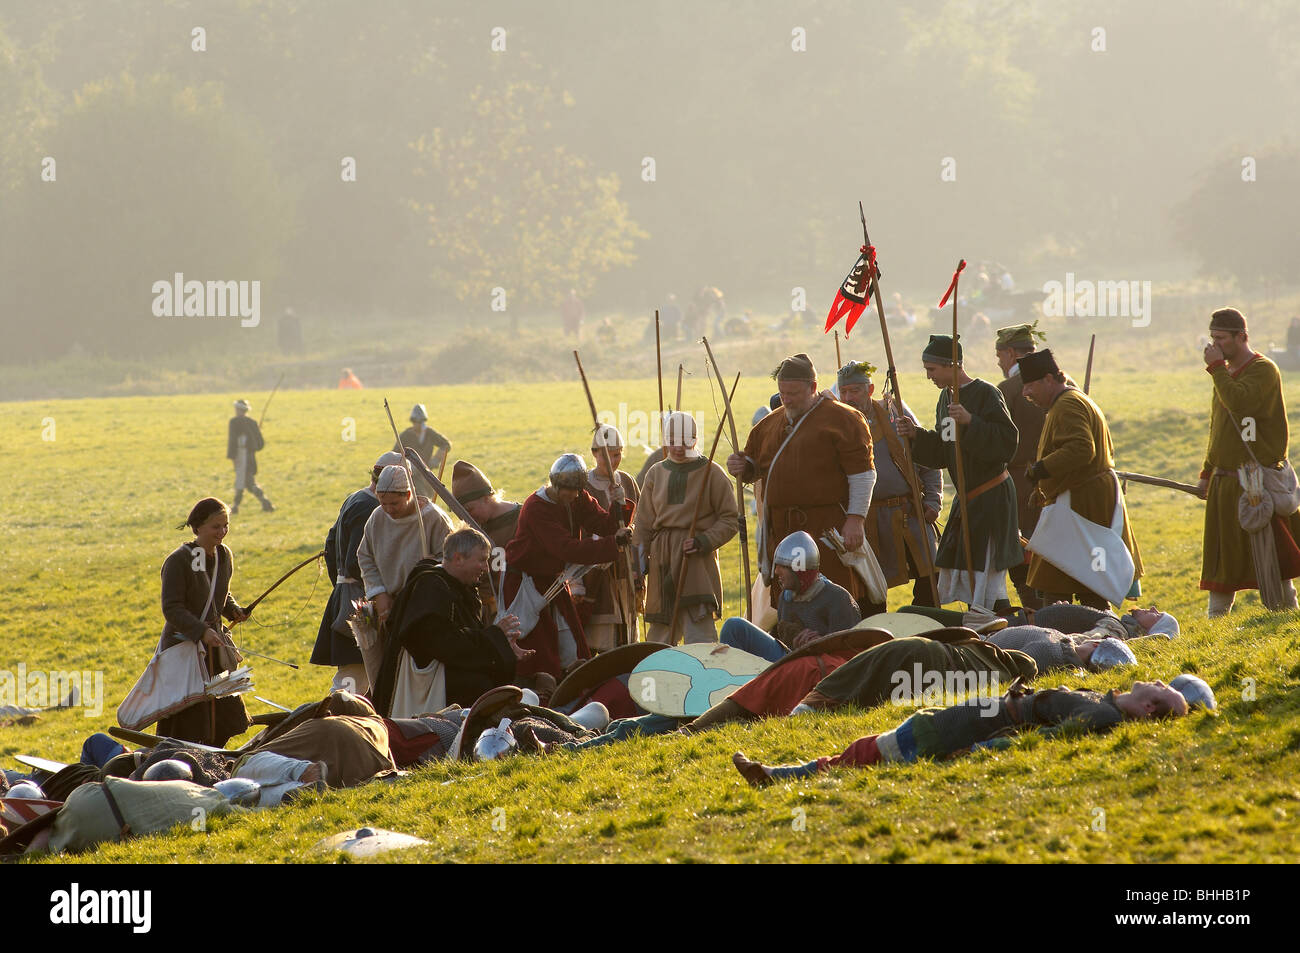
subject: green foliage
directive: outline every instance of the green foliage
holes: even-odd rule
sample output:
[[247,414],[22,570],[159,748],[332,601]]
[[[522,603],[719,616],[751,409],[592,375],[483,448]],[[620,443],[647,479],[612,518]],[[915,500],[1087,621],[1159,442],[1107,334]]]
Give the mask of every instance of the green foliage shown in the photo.
[[[1215,162],[1205,171],[1201,185],[1175,208],[1173,219],[1180,243],[1197,256],[1205,274],[1230,279],[1235,277],[1240,287],[1253,293],[1295,283],[1295,222],[1287,217],[1275,214],[1279,208],[1295,208],[1300,196],[1300,148],[1276,146],[1261,150],[1237,150]],[[1242,163],[1249,160],[1255,165],[1248,171]],[[1242,179],[1249,173],[1251,181]]]
[[[182,271],[188,280],[258,280],[268,284],[277,276],[279,250],[291,226],[291,212],[279,195],[277,180],[252,128],[226,111],[218,88],[182,86],[164,75],[139,79],[128,73],[113,81],[95,82],[81,89],[48,133],[48,149],[59,165],[55,184],[28,177],[13,197],[11,211],[3,223],[6,254],[0,264],[0,282],[10,299],[4,304],[18,320],[17,338],[5,356],[11,360],[60,354],[74,345],[84,353],[124,355],[200,341],[234,344],[241,329],[237,318],[175,318],[154,316],[152,284]],[[57,242],[34,241],[38,235],[58,236]]]
[[619,177],[597,174],[590,163],[550,136],[550,112],[558,106],[553,92],[530,82],[511,82],[498,89],[478,86],[450,124],[436,128],[415,143],[422,183],[415,206],[428,223],[436,280],[452,289],[460,302],[486,302],[493,287],[504,287],[514,307],[553,306],[571,286],[581,295],[589,294],[601,274],[634,261],[633,244],[646,234],[631,221],[626,204],[618,198]]

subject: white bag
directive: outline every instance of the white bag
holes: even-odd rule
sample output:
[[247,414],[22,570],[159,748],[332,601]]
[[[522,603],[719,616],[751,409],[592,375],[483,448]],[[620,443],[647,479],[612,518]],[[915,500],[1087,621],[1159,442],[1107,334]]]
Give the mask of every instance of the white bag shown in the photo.
[[857,574],[864,584],[869,601],[876,604],[886,603],[888,594],[888,586],[886,578],[874,554],[865,541],[855,551],[848,551],[845,547],[843,537],[839,530],[833,528],[822,536],[822,541],[835,549],[841,562]]
[[498,622],[507,615],[515,615],[519,620],[521,635],[527,635],[536,627],[542,611],[548,604],[536,587],[531,576],[523,574],[521,583],[512,603],[507,608],[499,604],[495,621]]
[[122,727],[140,732],[160,720],[205,699],[205,684],[207,678],[201,646],[187,640],[154,654],[143,673],[117,709],[117,720]]
[[403,648],[399,654],[390,714],[390,718],[409,718],[439,711],[446,707],[445,665],[436,659],[424,668],[418,667],[409,653]]
[[[1116,483],[1116,504],[1110,527],[1087,520],[1072,510],[1069,490],[1060,494],[1055,501],[1041,509],[1036,528],[1029,542],[1029,549],[1086,588],[1104,597],[1115,606],[1121,606],[1132,586],[1135,569],[1133,560],[1122,539],[1124,519],[1123,498],[1118,486],[1118,479],[1111,473]],[[1104,555],[1103,569],[1094,568],[1097,549]]]

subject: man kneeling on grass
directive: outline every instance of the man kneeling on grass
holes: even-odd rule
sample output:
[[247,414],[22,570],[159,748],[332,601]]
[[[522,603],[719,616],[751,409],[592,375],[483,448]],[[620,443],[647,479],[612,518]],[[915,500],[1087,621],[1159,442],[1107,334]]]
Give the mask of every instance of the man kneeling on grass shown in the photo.
[[1069,724],[1090,732],[1106,732],[1122,721],[1184,716],[1192,704],[1216,708],[1213,692],[1203,679],[1184,673],[1167,685],[1160,681],[1134,683],[1130,691],[1101,693],[1064,687],[1044,690],[1014,689],[997,699],[973,699],[957,706],[919,710],[891,732],[859,738],[840,754],[795,765],[769,766],[749,759],[741,752],[736,752],[732,762],[751,785],[761,786],[774,781],[807,778],[830,767],[845,765],[863,767],[883,762],[913,762],[922,758],[944,759],[979,747],[996,747],[1008,734],[1043,726],[1050,735]]

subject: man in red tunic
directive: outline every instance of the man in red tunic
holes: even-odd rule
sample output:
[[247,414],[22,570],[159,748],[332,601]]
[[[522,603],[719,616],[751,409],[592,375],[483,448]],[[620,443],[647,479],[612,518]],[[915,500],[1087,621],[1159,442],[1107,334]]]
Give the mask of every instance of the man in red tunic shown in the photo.
[[[587,566],[614,562],[631,538],[631,529],[619,526],[619,510],[625,523],[630,522],[635,507],[617,487],[611,492],[612,511],[605,511],[587,490],[587,466],[579,454],[563,454],[550,469],[550,483],[529,496],[522,506],[515,534],[505,549],[507,569],[501,601],[509,613],[526,620],[529,614],[516,601],[544,594],[569,563]],[[519,640],[520,647],[536,652],[531,658],[521,661],[515,672],[520,679],[544,673],[557,680],[574,661],[591,657],[573,599],[566,584],[548,604],[533,607],[537,620]]]
[[[805,353],[784,360],[775,373],[783,409],[765,417],[752,428],[743,453],[732,453],[727,460],[727,471],[747,482],[763,479],[764,495],[759,524],[759,560],[764,579],[770,582],[776,544],[790,534],[802,530],[818,541],[822,571],[831,581],[848,590],[860,606],[871,606],[861,580],[821,538],[831,530],[840,530],[846,550],[853,552],[864,545],[864,520],[869,507],[875,477],[872,440],[862,413],[818,391],[815,368]],[[773,588],[773,607],[780,590]]]

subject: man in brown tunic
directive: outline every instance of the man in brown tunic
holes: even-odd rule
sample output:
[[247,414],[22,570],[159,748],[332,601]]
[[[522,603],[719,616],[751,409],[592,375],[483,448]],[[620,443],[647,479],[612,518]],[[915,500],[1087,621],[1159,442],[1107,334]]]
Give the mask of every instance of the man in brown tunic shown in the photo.
[[[1068,490],[1072,512],[1088,521],[1110,528],[1117,506],[1123,515],[1122,540],[1134,563],[1134,580],[1142,575],[1141,558],[1114,470],[1113,446],[1108,427],[1100,409],[1060,371],[1050,348],[1026,356],[1019,362],[1026,396],[1047,411],[1035,459],[1026,474],[1037,487],[1033,498],[1041,504],[1054,502]],[[1105,610],[1108,600],[1092,590],[1097,583],[1087,578],[1076,578],[1033,552],[1027,580],[1039,592],[1045,604],[1078,599],[1082,604]],[[1080,564],[1089,566],[1091,557],[1085,555]]]
[[[820,538],[829,531],[839,529],[849,552],[864,546],[865,522],[875,478],[872,443],[866,420],[860,412],[818,391],[816,371],[808,355],[800,353],[783,361],[774,373],[783,408],[759,421],[750,433],[743,453],[730,454],[726,469],[746,482],[763,481],[764,497],[758,527],[760,571],[770,584],[773,557],[777,543],[794,531],[806,531],[818,541],[824,575],[848,591],[864,609],[870,604],[861,581]],[[772,590],[773,606],[779,590]]]
[[[697,433],[695,421],[688,413],[678,412],[669,415],[663,434],[668,457],[650,469],[637,505],[633,543],[642,548],[646,569],[646,641],[666,642],[676,640],[694,643],[717,641],[715,620],[721,617],[723,592],[717,551],[738,533],[738,516],[734,488],[724,472],[696,449]],[[694,519],[694,536],[690,531]]]
[[[998,328],[995,347],[997,360],[1005,379],[998,384],[1019,434],[1016,452],[1007,467],[1015,487],[1018,505],[1019,532],[1026,540],[1032,535],[1037,523],[1039,509],[1028,504],[1034,487],[1027,477],[1027,468],[1035,459],[1046,412],[1023,395],[1023,384],[1018,361],[1036,350],[1036,339],[1046,338],[1035,323]],[[1007,571],[1016,589],[1023,607],[1034,609],[1041,608],[1041,602],[1027,580],[1028,567],[1022,564]]]

